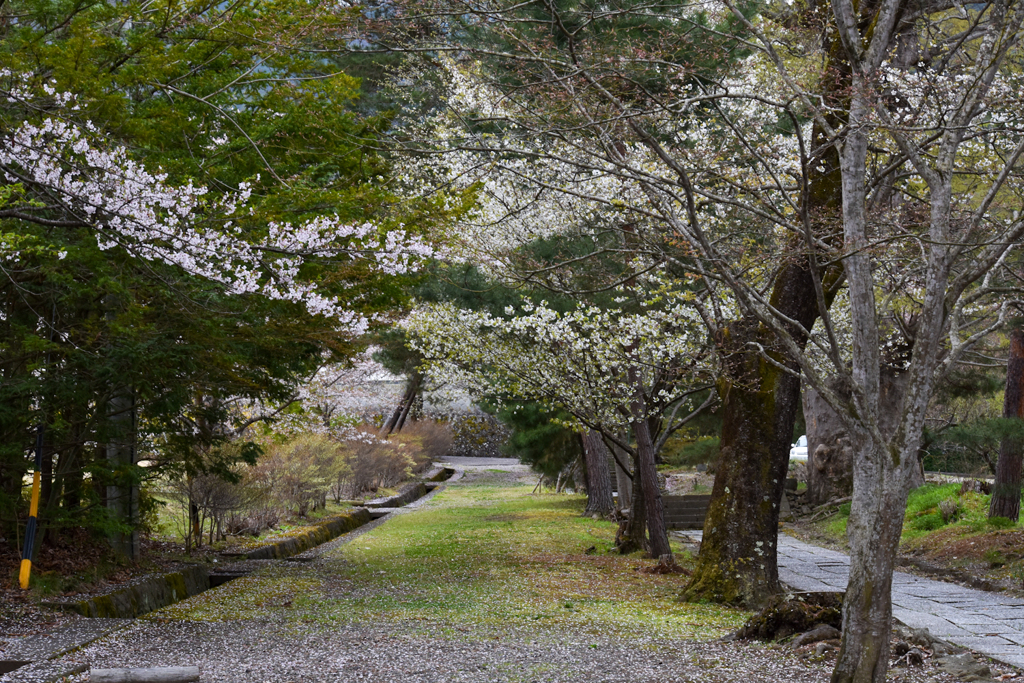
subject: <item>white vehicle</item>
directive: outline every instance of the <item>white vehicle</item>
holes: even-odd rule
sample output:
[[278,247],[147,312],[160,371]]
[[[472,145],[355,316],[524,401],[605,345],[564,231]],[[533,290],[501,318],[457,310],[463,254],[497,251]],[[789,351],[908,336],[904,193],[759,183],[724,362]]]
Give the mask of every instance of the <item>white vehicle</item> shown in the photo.
[[790,456],[790,460],[805,462],[808,460],[808,443],[806,435],[802,435],[798,439],[796,443],[791,445]]

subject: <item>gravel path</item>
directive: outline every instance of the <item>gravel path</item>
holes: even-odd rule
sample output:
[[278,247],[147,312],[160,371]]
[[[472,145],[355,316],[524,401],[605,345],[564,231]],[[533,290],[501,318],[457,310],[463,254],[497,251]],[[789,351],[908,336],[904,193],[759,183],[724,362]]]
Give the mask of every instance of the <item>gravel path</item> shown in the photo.
[[[199,666],[203,683],[280,683],[362,681],[406,683],[477,682],[668,682],[824,683],[830,679],[832,659],[798,654],[787,646],[752,643],[686,641],[664,632],[615,637],[607,634],[516,625],[459,628],[441,633],[440,625],[426,622],[332,624],[285,617],[280,609],[259,619],[202,622],[165,619],[159,610],[52,660],[0,676],[0,683],[54,680],[55,675],[92,668],[171,666]],[[450,464],[466,473],[466,480],[472,481],[475,471],[494,479],[494,469],[504,470],[509,484],[522,480],[527,470],[513,460],[485,458],[452,459]],[[955,679],[927,667],[899,671],[889,680],[910,683],[949,683]],[[330,561],[313,557],[309,563],[291,565],[295,571],[333,571]],[[221,601],[242,588],[244,581],[229,583],[203,596]],[[89,678],[85,673],[68,676],[67,681],[84,682]],[[0,660],[8,658],[4,646],[0,638]]]
[[66,661],[97,667],[200,666],[203,681],[226,683],[333,681],[377,681],[415,683],[450,681],[653,681],[766,681],[821,683],[828,680],[828,670],[763,647],[721,643],[701,643],[643,640],[629,642],[592,639],[581,641],[570,638],[555,641],[466,638],[461,640],[443,639],[369,625],[325,629],[293,627],[258,622],[196,623],[181,622],[164,624],[141,622],[67,657]]

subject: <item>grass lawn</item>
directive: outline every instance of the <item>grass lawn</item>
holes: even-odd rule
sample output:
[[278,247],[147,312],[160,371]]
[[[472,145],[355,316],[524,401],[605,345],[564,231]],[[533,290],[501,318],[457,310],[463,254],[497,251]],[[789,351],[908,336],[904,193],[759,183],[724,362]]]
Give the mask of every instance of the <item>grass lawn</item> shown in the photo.
[[720,606],[682,603],[675,600],[686,578],[680,575],[655,575],[637,571],[654,563],[637,555],[624,557],[610,552],[615,525],[582,517],[583,497],[560,495],[531,495],[532,485],[501,471],[484,471],[450,486],[419,510],[394,517],[380,527],[330,552],[326,558],[314,564],[278,564],[151,615],[153,619],[227,620],[238,619],[334,623],[400,623],[442,635],[482,629],[491,632],[527,631],[560,635],[566,630],[610,636],[661,634],[675,638],[712,639],[738,627],[748,615],[744,612]]

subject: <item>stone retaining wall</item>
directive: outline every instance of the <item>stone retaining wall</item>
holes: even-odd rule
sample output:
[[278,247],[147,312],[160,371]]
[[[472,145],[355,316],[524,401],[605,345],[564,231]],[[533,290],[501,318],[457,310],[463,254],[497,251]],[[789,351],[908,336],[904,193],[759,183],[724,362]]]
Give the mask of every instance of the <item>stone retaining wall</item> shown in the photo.
[[371,516],[365,508],[360,508],[350,513],[337,516],[304,532],[270,545],[261,547],[244,554],[244,558],[252,560],[263,559],[284,559],[303,552],[355,529],[371,521]]
[[[149,577],[134,584],[108,594],[78,601],[60,602],[43,602],[44,606],[65,611],[76,612],[86,617],[103,618],[134,618],[205,591],[211,587],[207,565],[191,565],[179,571],[160,576]],[[364,507],[351,513],[337,516],[302,533],[270,545],[258,548],[242,555],[246,559],[283,559],[305,551],[355,529],[371,521],[370,514]]]
[[75,612],[87,617],[106,618],[133,618],[195,595],[208,589],[210,584],[207,568],[203,565],[191,565],[179,571],[160,576],[149,577],[134,584],[108,594],[74,602],[43,602],[46,607]]

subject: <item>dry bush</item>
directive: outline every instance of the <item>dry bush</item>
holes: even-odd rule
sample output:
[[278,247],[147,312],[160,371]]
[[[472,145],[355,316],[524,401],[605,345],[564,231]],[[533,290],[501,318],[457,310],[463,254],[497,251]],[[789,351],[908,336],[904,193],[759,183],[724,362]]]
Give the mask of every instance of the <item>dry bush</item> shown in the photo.
[[272,445],[254,467],[250,468],[247,478],[253,486],[269,494],[278,505],[293,511],[303,517],[313,510],[324,505],[329,491],[336,478],[336,473],[341,463],[343,450],[339,444],[323,436],[310,434],[297,437],[281,444]]
[[224,538],[227,532],[226,524],[230,517],[246,507],[247,494],[244,485],[232,483],[214,475],[202,475],[172,481],[169,490],[170,495],[178,504],[177,524],[185,540],[187,549],[201,545],[204,533],[208,533],[208,543],[213,543]]
[[225,523],[225,532],[229,535],[244,535],[257,536],[265,530],[275,528],[282,522],[282,511],[269,501],[265,501],[261,504],[253,505],[241,511],[232,512],[228,517]]
[[412,457],[406,452],[412,449],[404,448],[398,441],[388,442],[379,440],[373,427],[367,426],[362,429],[362,437],[347,442],[343,450],[343,460],[336,472],[333,490],[336,499],[354,498],[368,492],[375,492],[378,488],[393,486],[409,476],[416,464]]
[[392,439],[397,441],[403,445],[413,462],[412,472],[417,475],[428,469],[432,461],[441,459],[448,455],[453,443],[453,436],[452,431],[448,424],[431,420],[421,420],[406,424],[400,433],[393,435]]
[[939,502],[938,506],[943,522],[947,524],[959,518],[961,511],[961,504],[956,498],[947,498]]

